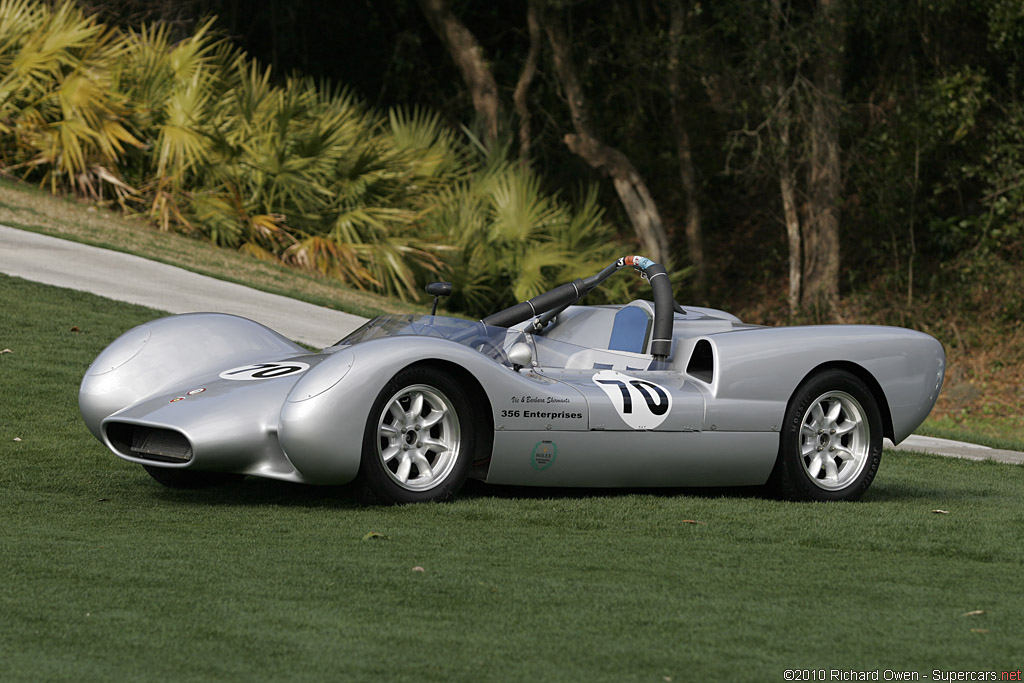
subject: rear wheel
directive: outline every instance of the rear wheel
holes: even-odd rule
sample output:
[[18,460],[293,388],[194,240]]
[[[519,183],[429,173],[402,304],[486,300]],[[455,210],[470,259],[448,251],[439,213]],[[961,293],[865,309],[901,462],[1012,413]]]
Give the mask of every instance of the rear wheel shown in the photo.
[[869,388],[856,376],[842,370],[828,370],[815,375],[799,387],[790,400],[780,441],[780,451],[769,483],[775,491],[785,497],[798,500],[827,501],[858,500],[869,487],[878,469],[882,450],[882,424],[878,406]]
[[244,475],[232,473],[201,471],[177,468],[168,468],[155,466],[143,465],[147,473],[155,480],[166,487],[176,489],[198,489],[227,484],[241,480]]
[[462,487],[468,473],[476,445],[474,410],[465,391],[447,374],[431,367],[412,367],[399,372],[380,392],[371,409],[364,433],[361,471],[370,490],[380,501],[397,504],[448,500]]

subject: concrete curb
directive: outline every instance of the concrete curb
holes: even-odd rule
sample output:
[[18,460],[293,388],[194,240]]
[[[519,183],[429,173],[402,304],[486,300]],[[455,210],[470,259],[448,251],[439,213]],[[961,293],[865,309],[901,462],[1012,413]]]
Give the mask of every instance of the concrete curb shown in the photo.
[[990,448],[990,447],[934,437],[912,435],[896,446],[886,438],[884,442],[885,448],[891,448],[904,451],[934,454],[978,461],[989,460],[1012,464],[1024,464],[1024,453]]

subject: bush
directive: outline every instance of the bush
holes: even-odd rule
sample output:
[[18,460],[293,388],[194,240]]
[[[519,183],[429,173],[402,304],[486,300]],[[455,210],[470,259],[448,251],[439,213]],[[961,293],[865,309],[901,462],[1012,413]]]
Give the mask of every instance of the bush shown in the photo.
[[0,161],[6,169],[58,191],[70,191],[144,215],[163,230],[179,230],[205,237],[215,244],[337,278],[357,288],[417,299],[425,279],[450,276],[460,287],[452,305],[475,316],[602,266],[621,254],[591,191],[578,208],[541,190],[538,175],[508,158],[506,148],[485,149],[442,124],[438,115],[422,110],[396,109],[381,117],[346,90],[294,75],[278,83],[271,74],[214,34],[209,21],[184,40],[173,42],[166,27],[152,26],[122,32],[88,18],[69,0],[54,7],[29,0],[0,0],[0,99]]

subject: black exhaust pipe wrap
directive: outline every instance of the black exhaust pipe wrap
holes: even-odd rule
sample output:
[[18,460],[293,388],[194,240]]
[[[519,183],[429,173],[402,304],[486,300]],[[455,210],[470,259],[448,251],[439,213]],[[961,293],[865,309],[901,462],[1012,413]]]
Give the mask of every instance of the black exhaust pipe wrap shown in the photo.
[[665,268],[659,264],[653,264],[644,269],[651,286],[655,309],[653,330],[650,351],[656,360],[665,360],[671,352],[672,335],[674,318],[674,298],[669,277]]
[[672,335],[676,305],[669,277],[664,267],[643,257],[629,256],[620,259],[586,281],[579,279],[539,295],[531,299],[490,315],[482,320],[483,324],[500,327],[509,327],[534,317],[572,304],[620,268],[630,265],[644,273],[651,286],[655,309],[653,330],[650,352],[656,361],[665,361],[671,352]]
[[571,283],[565,284],[543,293],[525,302],[519,303],[483,318],[482,322],[488,325],[500,327],[510,327],[547,311],[572,302],[581,297],[586,291],[583,280],[578,279]]
[[576,301],[610,275],[626,265],[630,265],[644,273],[651,286],[654,303],[654,322],[650,352],[656,361],[665,361],[671,351],[674,311],[676,306],[669,277],[664,267],[643,257],[631,256],[620,259],[586,281],[579,279],[541,294],[526,302],[522,302],[483,318],[483,324],[500,327],[509,327],[553,310],[566,307]]

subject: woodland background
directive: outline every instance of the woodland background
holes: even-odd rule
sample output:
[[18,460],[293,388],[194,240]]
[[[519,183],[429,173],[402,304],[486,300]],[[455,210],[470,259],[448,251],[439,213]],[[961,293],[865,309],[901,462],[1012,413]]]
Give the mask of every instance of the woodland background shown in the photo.
[[944,407],[965,410],[985,391],[987,410],[1010,414],[1024,402],[1019,368],[1024,357],[1024,288],[1020,287],[1024,207],[1024,3],[1014,0],[858,1],[638,0],[378,1],[96,0],[74,4],[0,0],[0,172],[147,217],[153,224],[346,281],[356,287],[415,300],[428,279],[453,280],[452,308],[472,315],[518,300],[635,250],[671,266],[679,300],[731,309],[754,322],[880,322],[914,326],[940,337],[951,357]]

